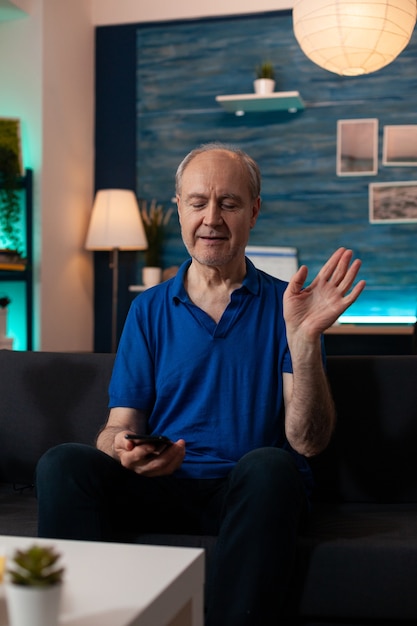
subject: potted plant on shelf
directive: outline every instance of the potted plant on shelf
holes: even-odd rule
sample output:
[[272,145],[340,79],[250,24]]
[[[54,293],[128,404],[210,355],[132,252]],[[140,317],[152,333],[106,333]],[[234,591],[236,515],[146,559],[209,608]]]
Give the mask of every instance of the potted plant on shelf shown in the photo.
[[173,210],[172,208],[164,211],[162,204],[157,204],[157,200],[153,199],[149,207],[146,200],[139,201],[139,205],[142,218],[148,243],[148,247],[145,253],[145,267],[143,268],[142,279],[145,287],[152,286],[161,282],[162,272],[162,251],[165,228],[171,217]]
[[256,67],[256,78],[254,82],[254,87],[255,93],[260,94],[265,94],[274,92],[275,86],[275,71],[272,62],[268,61],[264,61]]
[[35,544],[24,550],[17,549],[11,558],[11,566],[6,568],[6,583],[5,587],[10,626],[58,626],[64,568],[57,565],[60,555],[52,546],[43,546]]
[[11,260],[20,259],[23,253],[23,244],[21,234],[21,210],[19,194],[19,189],[20,167],[18,158],[13,150],[5,146],[0,145],[0,242],[6,248],[0,252],[3,254],[9,254]]

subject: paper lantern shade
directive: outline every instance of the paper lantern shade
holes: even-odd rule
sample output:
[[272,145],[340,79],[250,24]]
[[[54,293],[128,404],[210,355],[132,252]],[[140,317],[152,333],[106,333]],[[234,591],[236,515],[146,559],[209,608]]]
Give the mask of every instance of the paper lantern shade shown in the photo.
[[416,23],[416,0],[296,0],[293,9],[293,26],[295,37],[302,50],[310,60],[326,70],[340,75],[351,76],[372,73],[391,63],[402,52],[409,42]]

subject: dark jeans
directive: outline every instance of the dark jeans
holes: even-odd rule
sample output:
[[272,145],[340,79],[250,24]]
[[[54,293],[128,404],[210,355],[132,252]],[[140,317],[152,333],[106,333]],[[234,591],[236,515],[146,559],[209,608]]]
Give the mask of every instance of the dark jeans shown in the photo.
[[246,454],[225,479],[207,480],[186,480],[173,477],[146,478],[126,469],[107,455],[89,446],[78,444],[64,444],[47,451],[38,463],[36,482],[39,517],[39,537],[87,540],[129,541],[142,532],[217,534],[218,538],[206,585],[206,626],[279,626],[294,562],[297,531],[307,511],[307,498],[302,480],[290,454],[278,448],[261,448]]

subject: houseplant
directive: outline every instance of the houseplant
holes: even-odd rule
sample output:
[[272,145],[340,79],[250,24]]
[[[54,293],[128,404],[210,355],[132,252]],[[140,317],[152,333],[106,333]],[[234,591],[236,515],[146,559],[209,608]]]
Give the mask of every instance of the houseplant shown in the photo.
[[0,296],[0,309],[5,309],[11,302],[10,298],[6,296],[2,296],[1,298]]
[[261,94],[272,93],[275,88],[275,71],[272,62],[268,61],[264,61],[256,66],[255,70],[256,76],[254,83],[254,87],[255,93]]
[[172,207],[165,211],[162,204],[157,204],[157,200],[153,199],[149,206],[146,200],[139,201],[139,205],[142,218],[148,243],[148,247],[145,253],[145,266],[143,269],[143,284],[146,286],[157,284],[161,281],[162,269],[162,251],[165,228],[171,217],[173,211]]
[[5,246],[6,250],[14,251],[12,252],[20,257],[23,252],[23,245],[20,226],[21,214],[20,200],[18,191],[19,187],[20,167],[18,158],[14,151],[7,147],[0,145],[0,243],[0,247]]
[[64,568],[58,566],[57,562],[60,558],[60,554],[51,546],[43,546],[34,544],[24,550],[17,549],[11,558],[11,565],[7,567],[6,594],[10,626],[58,626]]

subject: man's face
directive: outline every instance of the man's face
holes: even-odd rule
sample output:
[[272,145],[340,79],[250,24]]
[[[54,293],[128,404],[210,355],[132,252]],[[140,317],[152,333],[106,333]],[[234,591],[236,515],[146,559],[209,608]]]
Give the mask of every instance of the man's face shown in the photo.
[[255,224],[260,208],[260,198],[252,199],[246,170],[242,167],[237,157],[232,153],[220,149],[204,152],[198,155],[189,163],[183,174],[181,191],[177,198],[178,209],[183,241],[190,255],[201,264],[218,267],[223,266],[237,258],[242,259],[249,236],[250,230]]

